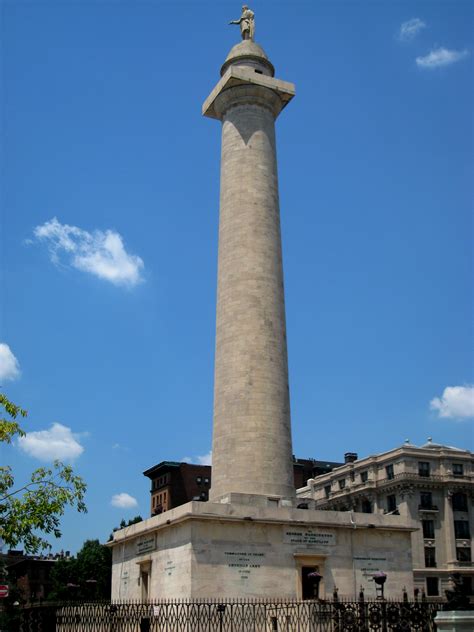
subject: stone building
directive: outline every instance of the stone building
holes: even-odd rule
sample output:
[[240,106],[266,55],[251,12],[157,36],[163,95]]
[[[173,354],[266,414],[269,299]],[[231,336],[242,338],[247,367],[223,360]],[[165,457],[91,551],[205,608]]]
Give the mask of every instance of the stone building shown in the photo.
[[448,585],[449,575],[454,571],[460,572],[468,590],[471,595],[474,572],[471,544],[474,525],[474,454],[470,451],[434,443],[430,440],[420,448],[407,442],[402,446],[384,453],[349,462],[327,474],[308,480],[307,485],[296,492],[299,499],[307,498],[315,501],[316,508],[324,510],[384,515],[401,515],[416,521],[418,529],[412,533],[412,542],[414,586],[429,596],[443,595]]

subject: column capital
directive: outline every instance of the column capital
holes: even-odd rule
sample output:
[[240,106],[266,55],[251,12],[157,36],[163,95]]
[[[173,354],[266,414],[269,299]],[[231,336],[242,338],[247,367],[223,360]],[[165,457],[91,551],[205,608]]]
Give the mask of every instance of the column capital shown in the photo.
[[[270,77],[256,72],[253,68],[242,66],[230,66],[205,101],[202,107],[202,114],[210,118],[221,119],[222,115],[221,108],[217,107],[217,99],[231,88],[239,87],[238,95],[243,96],[246,90],[251,91],[256,94],[259,93],[262,97],[266,92],[267,96],[265,100],[274,112],[275,117],[284,108],[295,95],[295,88],[294,84]],[[274,101],[273,105],[270,104]]]

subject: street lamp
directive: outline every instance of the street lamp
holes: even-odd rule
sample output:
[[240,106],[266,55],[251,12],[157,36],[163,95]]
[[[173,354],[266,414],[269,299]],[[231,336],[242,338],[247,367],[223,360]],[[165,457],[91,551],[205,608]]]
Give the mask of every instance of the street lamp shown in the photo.
[[85,579],[87,597],[92,598],[96,598],[97,596],[97,583],[98,583],[96,579],[91,578],[86,580]]
[[319,572],[315,571],[313,571],[307,575],[308,579],[312,580],[313,584],[314,593],[314,597],[317,601],[319,598],[319,591],[320,583],[323,578],[323,577]]
[[379,571],[373,575],[374,583],[375,581],[376,587],[377,599],[379,599],[383,600],[384,598],[384,585],[387,579],[387,575],[382,571]]

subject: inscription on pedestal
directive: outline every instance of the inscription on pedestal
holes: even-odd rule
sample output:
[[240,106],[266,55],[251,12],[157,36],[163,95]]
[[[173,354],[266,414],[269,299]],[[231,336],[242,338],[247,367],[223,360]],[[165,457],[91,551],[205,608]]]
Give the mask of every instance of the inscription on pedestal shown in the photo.
[[265,553],[252,551],[225,551],[224,554],[225,560],[228,568],[235,570],[242,581],[249,579],[252,572],[261,568],[265,557]]
[[323,546],[336,546],[336,538],[334,533],[330,533],[314,529],[286,529],[283,536],[283,540],[285,543],[292,544]]
[[136,546],[136,552],[138,555],[153,551],[154,551],[156,547],[156,543],[155,536],[153,535],[151,536],[145,537],[137,541]]
[[375,597],[376,593],[375,584],[373,579],[373,575],[378,572],[382,571],[386,572],[388,568],[387,558],[380,556],[355,556],[353,559],[357,587],[362,586],[365,592],[366,596]]

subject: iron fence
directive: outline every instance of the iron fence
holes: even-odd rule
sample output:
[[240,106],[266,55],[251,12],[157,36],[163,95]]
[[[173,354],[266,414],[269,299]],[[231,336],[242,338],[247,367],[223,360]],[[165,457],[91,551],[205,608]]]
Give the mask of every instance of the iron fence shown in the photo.
[[338,599],[329,602],[314,601],[224,600],[172,600],[143,603],[115,603],[93,602],[44,605],[24,608],[21,612],[18,632],[434,632],[436,628],[433,621],[442,604],[424,601],[342,601]]

